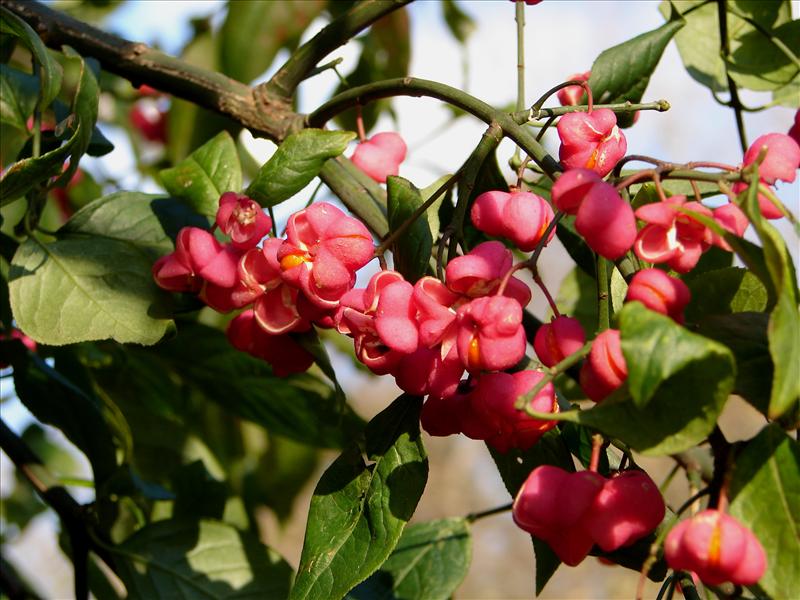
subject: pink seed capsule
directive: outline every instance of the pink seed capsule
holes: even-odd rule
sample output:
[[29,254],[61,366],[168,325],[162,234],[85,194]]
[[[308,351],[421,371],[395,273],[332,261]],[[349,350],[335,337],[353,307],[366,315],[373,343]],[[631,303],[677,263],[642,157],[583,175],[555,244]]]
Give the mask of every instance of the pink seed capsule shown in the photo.
[[380,183],[385,183],[388,176],[398,174],[400,165],[406,157],[407,149],[405,142],[399,134],[392,132],[377,133],[369,139],[359,144],[351,158],[352,162],[373,179]]
[[619,330],[609,329],[599,334],[594,341],[589,355],[581,368],[579,380],[581,387],[588,397],[596,402],[600,402],[621,386],[627,378],[628,373],[626,363],[621,349],[620,334]]
[[549,323],[544,324],[537,330],[534,340],[534,349],[541,362],[546,366],[551,367],[560,362],[583,346],[585,342],[585,333],[579,321],[574,318],[563,316],[558,316]]
[[683,312],[691,298],[689,289],[684,282],[679,279],[669,276],[665,272],[655,268],[649,268],[637,272],[631,280],[626,297],[626,301],[639,301],[651,310],[669,316],[679,323],[684,321]]

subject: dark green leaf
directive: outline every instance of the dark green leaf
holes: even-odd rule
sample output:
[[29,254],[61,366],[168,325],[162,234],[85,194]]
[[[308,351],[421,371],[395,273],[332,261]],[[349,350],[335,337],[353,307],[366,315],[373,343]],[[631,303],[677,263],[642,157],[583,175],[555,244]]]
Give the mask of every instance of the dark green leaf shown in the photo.
[[33,238],[26,240],[17,250],[9,274],[11,303],[18,326],[35,340],[52,345],[60,345],[83,341],[111,339],[124,343],[155,344],[164,334],[172,322],[152,315],[164,312],[163,304],[168,296],[154,284],[151,271],[152,260],[132,244],[114,239],[91,236],[44,244]]
[[228,2],[228,12],[220,33],[220,65],[223,72],[227,75],[245,83],[249,83],[264,72],[272,63],[278,51],[284,47],[294,51],[304,30],[322,10],[326,4],[321,0],[307,0],[296,2],[254,2],[242,0],[233,0]]
[[154,349],[165,362],[174,367],[183,379],[212,400],[221,404],[229,411],[263,426],[268,430],[310,445],[322,447],[341,447],[354,438],[363,423],[347,406],[343,406],[328,387],[309,375],[301,375],[283,378],[275,377],[266,363],[233,348],[221,332],[206,326],[183,324],[176,338],[160,345]]
[[161,180],[169,193],[185,199],[194,210],[201,214],[212,217],[216,215],[220,196],[227,191],[240,192],[242,185],[242,172],[234,140],[227,131],[222,131],[195,151],[174,167],[160,171]]
[[766,415],[768,411],[774,368],[768,345],[767,330],[769,315],[761,312],[740,312],[733,314],[723,314],[706,318],[699,323],[698,333],[723,344],[729,348],[735,357],[737,365],[737,376],[733,391],[743,397],[757,409]]
[[[636,103],[640,101],[652,75],[667,45],[673,37],[686,23],[678,17],[669,21],[657,29],[642,34],[623,43],[603,51],[593,63],[589,82],[593,95],[594,102],[600,104],[630,102]],[[625,127],[633,124],[633,114],[618,115],[619,125]]]
[[38,97],[39,86],[37,78],[12,68],[4,64],[0,64],[0,125],[13,127],[27,136],[28,132],[27,121],[33,114]]
[[442,0],[441,5],[444,19],[451,33],[461,44],[465,44],[467,40],[476,27],[474,20],[461,9],[455,0]]
[[110,431],[102,414],[100,403],[94,395],[79,386],[34,354],[14,361],[14,388],[21,401],[39,421],[59,428],[73,444],[86,454],[92,466],[95,482],[99,485],[108,479],[116,468],[116,450]]
[[370,422],[366,431],[366,454],[371,463],[367,464],[357,446],[353,445],[343,452],[320,479],[312,498],[300,566],[290,598],[294,600],[305,599],[338,599],[380,567],[392,552],[415,508],[425,486],[428,468],[426,456],[419,430],[419,417],[421,398],[402,395]]
[[[393,262],[395,270],[399,271],[412,284],[425,274],[430,260],[433,243],[433,238],[428,220],[427,213],[423,213],[416,221],[409,226],[392,247]],[[419,189],[407,180],[396,176],[390,176],[387,180],[388,202],[388,213],[389,227],[391,232],[395,231],[401,225],[424,203]]]
[[131,597],[146,599],[182,598],[188,600],[226,598],[284,598],[288,595],[292,574],[290,566],[275,552],[261,544],[256,536],[223,523],[207,520],[197,522],[174,520],[154,522],[142,528],[120,545],[115,556],[115,563]]
[[28,24],[4,7],[0,7],[0,32],[11,34],[22,40],[31,52],[41,67],[40,109],[45,109],[58,94],[61,86],[62,74],[62,68],[50,54],[42,41],[36,33]]
[[756,276],[746,269],[735,267],[730,267],[722,269],[715,270],[696,275],[692,273],[684,279],[690,290],[692,299],[686,310],[686,319],[691,322],[696,322],[709,315],[721,315],[740,312],[759,312],[765,310],[767,303],[767,292],[763,285]]
[[280,145],[275,153],[260,170],[257,176],[247,189],[248,195],[264,206],[273,206],[291,197],[313,180],[319,173],[326,161],[342,154],[351,140],[355,138],[355,133],[343,131],[329,131],[317,129],[306,129],[288,136]]
[[182,227],[191,226],[207,229],[208,221],[198,215],[185,204],[175,199],[157,195],[123,191],[113,193],[92,202],[75,213],[66,224],[59,229],[59,236],[68,237],[83,234],[98,236],[129,243],[144,252],[153,259],[173,251],[174,247],[173,241]]
[[800,446],[776,425],[765,427],[745,448],[737,457],[730,482],[729,495],[730,500],[729,511],[757,536],[767,554],[767,570],[759,582],[760,591],[772,598],[790,598],[795,596],[797,591],[797,576],[800,571],[800,459]]
[[411,525],[405,530],[393,552],[379,570],[346,595],[347,600],[448,600],[467,574],[471,557],[471,540],[467,522],[462,518],[452,518]]
[[188,519],[222,519],[228,494],[228,489],[225,483],[214,479],[207,471],[202,461],[198,460],[183,466],[172,476],[173,489],[176,496],[173,514]]
[[[764,258],[773,286],[777,293],[777,302],[772,310],[768,327],[769,346],[774,366],[772,391],[769,406],[768,416],[773,419],[777,418],[788,411],[800,398],[800,314],[798,310],[796,271],[785,241],[778,231],[762,217],[757,198],[757,185],[752,185],[745,193],[744,210],[754,227],[762,244]],[[753,178],[757,181],[757,175]]]
[[[512,498],[516,497],[518,491],[533,469],[542,465],[553,465],[569,471],[575,470],[570,454],[564,441],[557,430],[551,430],[542,437],[537,444],[527,450],[512,449],[504,455],[489,447],[490,452],[504,483]],[[532,537],[536,561],[536,594],[540,593],[561,563],[559,559],[546,543],[538,539]]]
[[[737,85],[756,91],[771,91],[779,89],[795,80],[800,72],[796,56],[800,55],[800,20],[795,20],[781,25],[767,32],[754,29],[743,35],[737,36],[738,46],[732,53],[728,62],[728,68],[731,76]],[[786,49],[794,56],[794,60],[787,54]],[[769,37],[764,34],[769,32]]]

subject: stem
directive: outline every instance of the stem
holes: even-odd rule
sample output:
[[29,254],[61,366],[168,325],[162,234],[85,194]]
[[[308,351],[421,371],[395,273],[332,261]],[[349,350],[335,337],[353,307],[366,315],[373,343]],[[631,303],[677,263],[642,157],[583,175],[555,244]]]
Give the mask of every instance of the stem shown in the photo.
[[693,579],[688,573],[681,571],[675,576],[678,584],[680,584],[683,596],[687,600],[702,600],[698,592]]
[[[42,107],[40,106],[41,98],[38,98],[36,103],[33,118],[32,158],[38,158],[41,154],[41,113]],[[40,78],[41,74],[41,67],[35,57],[32,57],[33,65],[33,73],[35,77]]]
[[[576,105],[547,108],[539,108],[535,103],[529,110],[514,112],[510,115],[518,124],[524,124],[534,120],[556,117],[575,112],[588,112],[588,105]],[[616,113],[630,113],[642,110],[653,110],[659,112],[666,112],[672,107],[667,100],[663,99],[646,103],[631,103],[631,102],[608,104],[594,105],[593,110],[604,108],[611,110]],[[581,85],[582,81],[572,80],[554,87],[543,95],[543,100],[562,88],[574,85]]]
[[[517,44],[517,88],[516,111],[523,111],[525,107],[525,67],[524,38],[525,16],[525,4],[520,1],[515,1],[515,13]],[[520,151],[518,146],[514,153],[514,158],[519,161]]]
[[362,143],[366,141],[366,135],[364,125],[362,105],[358,104],[356,107],[357,114],[356,119],[357,131],[359,139]]
[[560,317],[561,315],[554,300],[548,290],[538,273],[538,270],[533,272],[533,277],[534,281],[541,290],[545,296],[551,309],[553,312],[555,317]]
[[462,91],[442,83],[410,77],[405,77],[376,82],[353,88],[339,94],[305,117],[305,124],[310,127],[320,127],[333,117],[358,103],[365,104],[370,101],[395,96],[430,97],[444,101],[469,113],[490,125],[494,124],[500,127],[503,133],[530,155],[549,177],[554,178],[562,169],[556,160],[548,154],[528,128],[520,126],[511,115],[498,110],[484,102]]
[[610,320],[611,308],[609,284],[610,280],[609,265],[609,261],[603,257],[597,256],[597,289],[598,311],[598,333],[607,330],[610,326]]
[[543,378],[528,392],[519,396],[515,403],[515,409],[524,411],[530,416],[541,419],[547,419],[552,416],[545,413],[540,413],[529,408],[528,404],[546,385],[554,380],[557,376],[566,371],[585,357],[591,349],[592,341],[585,344],[578,350],[547,370]]
[[714,468],[712,481],[709,485],[711,492],[709,500],[709,506],[715,507],[723,512],[727,505],[727,484],[731,455],[731,444],[726,440],[719,427],[715,427],[708,438],[714,457]]
[[600,455],[604,441],[603,436],[599,434],[594,434],[592,437],[592,451],[589,465],[588,470],[592,472],[597,472],[598,467],[600,458]]
[[743,109],[742,104],[739,98],[738,91],[736,84],[732,78],[727,67],[727,61],[730,54],[730,45],[728,36],[727,13],[727,0],[717,0],[720,41],[721,46],[720,50],[725,67],[725,71],[730,95],[730,104],[734,111],[738,134],[741,147],[743,154],[747,151],[748,146],[743,117]]
[[[464,519],[471,523],[486,517],[491,516],[505,512],[511,510],[513,507],[513,503],[509,503],[504,505],[483,511],[469,514]],[[518,3],[522,5],[522,2]]]
[[262,91],[267,95],[273,95],[288,100],[292,97],[297,87],[314,69],[319,62],[334,50],[344,45],[360,32],[385,15],[404,6],[412,0],[370,0],[357,3],[347,12],[334,20],[311,39],[297,49],[271,79],[257,88],[257,92]]

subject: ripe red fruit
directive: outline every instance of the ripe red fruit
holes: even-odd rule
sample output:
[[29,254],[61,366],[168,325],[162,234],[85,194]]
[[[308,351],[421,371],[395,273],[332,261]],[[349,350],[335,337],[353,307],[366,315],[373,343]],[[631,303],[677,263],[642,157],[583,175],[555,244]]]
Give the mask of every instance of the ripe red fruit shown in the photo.
[[637,470],[629,470],[617,473],[605,482],[602,489],[595,497],[587,515],[586,528],[597,545],[605,552],[610,552],[632,543],[653,531],[663,520],[665,513],[665,504],[657,486],[645,472]]
[[633,210],[629,204],[624,201],[613,186],[604,182],[598,182],[591,186],[585,196],[577,212],[575,228],[584,238],[590,248],[607,259],[614,260],[621,257],[633,246],[637,236],[636,221]]
[[683,312],[691,298],[690,290],[683,281],[673,277],[658,269],[652,268],[641,270],[635,274],[629,285],[625,301],[639,301],[649,309],[669,316],[679,323],[684,321]]
[[627,149],[626,138],[617,126],[616,115],[609,109],[598,109],[590,113],[572,113],[562,116],[557,126],[558,133],[561,140],[559,155],[560,160],[567,169],[584,168],[592,170],[602,177],[611,172],[616,164],[624,155]]
[[537,331],[533,342],[534,349],[541,362],[546,366],[551,367],[558,363],[571,354],[575,352],[585,344],[585,333],[579,321],[574,318],[563,316],[558,316],[549,323],[543,324]]
[[[579,105],[584,93],[584,87],[577,85],[573,85],[560,89],[557,93],[557,98],[562,106]],[[587,72],[574,74],[568,77],[568,80],[588,81],[591,75],[591,71],[585,71]]]
[[249,310],[243,312],[231,321],[227,330],[227,336],[231,344],[237,349],[248,353],[267,362],[271,365],[276,376],[284,377],[290,374],[306,371],[314,361],[313,357],[289,335],[270,335],[262,329],[255,318],[253,311]]
[[[508,238],[521,250],[526,252],[534,250],[544,235],[554,216],[552,209],[548,203],[538,195],[527,192],[508,193],[500,191],[491,191],[481,194],[476,198],[471,210],[471,219],[476,228],[490,235]],[[552,231],[547,241],[551,240],[555,232]]]
[[590,352],[581,369],[579,378],[581,387],[588,397],[596,402],[600,402],[621,386],[626,379],[628,374],[626,362],[621,349],[620,334],[619,330],[609,329],[599,334],[594,341]]
[[518,363],[524,355],[526,342],[522,321],[522,308],[517,300],[503,296],[490,296],[475,299],[457,309],[458,325],[457,346],[460,359],[469,372],[506,370]]
[[718,510],[708,509],[697,514],[693,517],[680,523],[669,532],[665,542],[665,557],[670,567],[676,570],[694,571],[705,584],[718,585],[727,581],[739,585],[753,585],[760,579],[766,569],[766,557],[762,545],[751,531],[732,517]]
[[223,232],[231,238],[232,245],[238,249],[247,250],[256,246],[268,232],[272,225],[271,219],[256,202],[246,196],[232,192],[226,192],[220,197],[219,206],[216,217],[216,224]]
[[795,114],[794,121],[792,126],[786,134],[793,139],[800,146],[800,110],[797,110]]
[[399,134],[392,132],[382,132],[375,135],[357,146],[351,158],[352,162],[373,179],[380,183],[385,183],[388,176],[398,174],[400,164],[405,160],[407,149],[405,142]]
[[[743,211],[735,203],[729,203],[712,210],[713,218],[726,230],[741,238],[749,224],[749,220]],[[723,237],[712,232],[711,237],[711,243],[727,251],[732,251],[730,245],[725,241]]]
[[143,99],[134,103],[130,110],[129,117],[132,126],[148,141],[165,144],[167,140],[167,113],[158,108],[154,100]]
[[551,191],[551,196],[554,206],[565,213],[573,215],[577,213],[583,200],[591,188],[594,184],[603,181],[598,174],[594,171],[588,169],[576,168],[563,172],[553,185]]

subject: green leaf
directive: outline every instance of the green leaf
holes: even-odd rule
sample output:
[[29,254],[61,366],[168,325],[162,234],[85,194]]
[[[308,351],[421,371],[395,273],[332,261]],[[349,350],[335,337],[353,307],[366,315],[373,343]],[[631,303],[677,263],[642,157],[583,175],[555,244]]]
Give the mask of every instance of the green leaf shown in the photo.
[[361,430],[362,422],[347,406],[343,406],[328,387],[310,375],[299,375],[283,378],[275,377],[267,363],[235,349],[229,344],[225,335],[212,328],[196,324],[182,324],[176,337],[152,349],[187,382],[210,399],[223,405],[226,410],[263,426],[270,431],[310,445],[322,447],[341,447],[350,441]]
[[774,366],[772,391],[769,406],[768,417],[775,419],[787,412],[800,398],[800,314],[798,307],[796,272],[789,251],[783,238],[777,230],[762,217],[757,198],[758,177],[756,173],[748,190],[742,193],[745,197],[744,210],[753,225],[762,244],[764,258],[769,275],[777,294],[777,301],[772,311],[768,328],[769,347]]
[[172,514],[184,519],[222,519],[225,508],[225,504],[229,494],[227,485],[223,482],[216,480],[207,470],[201,460],[197,460],[189,464],[183,465],[172,477],[173,490],[176,496]]
[[471,539],[467,521],[462,518],[451,518],[411,525],[405,530],[393,552],[379,570],[346,595],[347,600],[448,600],[467,574],[471,557]]
[[10,34],[20,39],[31,52],[41,67],[40,109],[46,109],[58,94],[61,87],[62,73],[62,68],[50,54],[42,41],[33,29],[24,21],[4,7],[0,7],[0,32]]
[[795,78],[792,82],[773,91],[772,96],[772,101],[775,105],[784,106],[796,109],[800,108],[800,78]]
[[692,299],[686,310],[686,319],[691,322],[696,322],[707,316],[728,314],[742,312],[761,312],[767,308],[767,291],[758,278],[745,268],[730,267],[722,269],[709,271],[698,275],[692,273],[684,279],[690,290]]
[[[394,266],[409,282],[414,283],[426,273],[433,245],[433,239],[427,213],[423,213],[415,222],[411,224],[399,238],[392,248]],[[390,232],[396,231],[424,202],[419,189],[406,179],[396,176],[389,176],[387,180],[388,202],[388,217]]]
[[98,117],[99,87],[93,68],[99,73],[99,64],[93,59],[84,59],[70,47],[65,46],[63,50],[66,62],[78,63],[78,81],[72,103],[72,112],[77,120],[77,124],[74,128],[77,139],[71,150],[69,166],[59,178],[59,182],[68,182],[77,170],[80,159],[90,146]]
[[120,191],[97,199],[76,212],[58,231],[60,237],[68,237],[81,234],[103,237],[128,243],[141,250],[154,259],[173,251],[174,247],[173,241],[181,228],[188,226],[208,228],[208,221],[194,212],[185,204],[173,198],[138,192]]
[[9,67],[8,65],[0,64],[0,125],[13,127],[28,136],[27,120],[33,115],[38,97],[39,86],[38,78]]
[[767,555],[767,570],[758,584],[760,594],[773,598],[790,598],[795,596],[797,591],[797,577],[800,572],[800,446],[774,423],[763,429],[736,458],[729,489],[729,513],[738,519],[758,537]]
[[240,192],[242,185],[242,172],[234,140],[227,131],[222,131],[188,156],[174,167],[162,170],[159,174],[166,189],[172,195],[186,199],[190,206],[199,213],[211,217],[215,216],[218,208],[220,195],[228,191]]
[[442,0],[441,6],[444,19],[451,33],[459,43],[464,44],[476,28],[474,20],[459,7],[458,3],[454,0]]
[[734,314],[711,316],[700,321],[697,332],[702,335],[725,345],[732,351],[737,364],[737,376],[733,391],[743,397],[757,409],[766,415],[768,411],[774,368],[770,354],[767,333],[769,315],[761,312],[739,312]]
[[81,124],[79,123],[69,140],[59,147],[44,154],[37,158],[26,158],[16,162],[9,167],[0,179],[0,207],[22,196],[37,185],[46,181],[62,172],[64,162],[71,153],[73,147],[78,140],[81,133]]
[[59,428],[72,443],[85,453],[91,464],[95,482],[99,485],[108,479],[116,468],[116,450],[110,431],[102,414],[100,403],[97,398],[80,387],[55,368],[50,366],[35,354],[14,360],[14,389],[22,402],[40,422]]
[[[589,82],[595,103],[600,104],[630,102],[636,103],[640,101],[652,75],[667,45],[675,35],[685,24],[683,19],[672,19],[657,29],[645,33],[602,52],[593,63]],[[620,126],[626,127],[633,124],[633,114],[617,115]]]
[[591,332],[595,331],[598,320],[597,297],[597,288],[595,280],[578,267],[574,267],[566,275],[560,285],[556,299],[556,303],[561,313],[577,319],[585,330]]
[[428,464],[419,429],[421,398],[402,395],[368,424],[366,432],[366,454],[371,463],[367,464],[357,446],[351,446],[343,452],[321,477],[312,497],[300,565],[290,599],[338,599],[380,567],[392,552],[415,509],[427,480]]
[[47,245],[31,237],[17,249],[9,274],[9,285],[14,316],[20,329],[37,341],[52,345],[61,345],[83,341],[111,339],[124,343],[155,344],[164,334],[172,321],[157,317],[167,295],[156,286],[151,275],[152,261],[136,247],[118,240],[93,236],[59,240]]
[[[552,415],[553,419],[575,422],[594,428],[609,436],[618,438],[645,455],[663,455],[683,451],[701,442],[713,428],[735,381],[735,362],[730,350],[718,343],[686,331],[667,317],[648,310],[637,301],[626,305],[619,315],[623,351],[629,370],[628,385],[637,400],[633,401],[620,392],[589,410],[574,410]],[[667,355],[655,344],[673,343]],[[654,355],[645,354],[653,349]]]
[[[439,196],[425,213],[433,241],[437,239],[441,228],[440,215],[440,209],[444,203],[452,204],[452,187]],[[448,181],[452,175],[446,174],[441,177],[428,186],[420,190],[421,197],[423,202],[427,202],[438,189]]]
[[220,43],[219,54],[221,70],[227,75],[245,83],[249,83],[264,72],[272,63],[278,51],[283,48],[293,50],[297,47],[301,35],[306,28],[323,10],[325,3],[321,0],[305,0],[301,2],[254,2],[242,0],[232,0],[227,3],[228,9],[227,16],[220,32]]
[[280,145],[275,153],[260,170],[258,174],[247,190],[247,194],[263,206],[273,206],[291,197],[301,190],[317,176],[327,160],[341,155],[345,150],[348,143],[356,137],[355,133],[343,131],[331,131],[316,129],[305,129],[287,137]]
[[[519,490],[533,469],[542,465],[554,465],[571,472],[575,470],[572,459],[565,443],[557,430],[549,430],[534,446],[527,450],[512,449],[505,454],[488,447],[503,481],[511,497],[515,498]],[[532,537],[536,561],[536,595],[540,594],[561,563],[559,559],[546,543],[536,538]]]
[[275,552],[261,544],[256,536],[223,523],[209,520],[193,521],[167,520],[148,524],[115,548],[115,565],[132,598],[153,599],[179,598],[188,599],[245,598],[285,598],[288,593],[292,575],[291,567]]
[[797,58],[800,54],[800,20],[795,20],[781,25],[770,31],[760,31],[755,29],[738,37],[739,46],[731,54],[728,63],[729,73],[737,85],[756,91],[771,91],[779,89],[795,80],[800,72],[800,64]]

